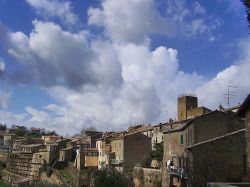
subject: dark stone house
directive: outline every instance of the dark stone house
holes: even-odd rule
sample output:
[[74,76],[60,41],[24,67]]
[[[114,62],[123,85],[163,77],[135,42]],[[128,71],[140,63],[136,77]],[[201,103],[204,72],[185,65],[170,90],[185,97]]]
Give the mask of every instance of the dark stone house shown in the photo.
[[245,129],[245,133],[246,149],[246,153],[247,171],[247,175],[246,180],[249,181],[250,181],[250,93],[241,105],[236,114],[238,116],[244,119]]
[[[170,125],[168,129],[163,132],[164,148],[162,180],[162,186],[185,186],[189,183],[189,186],[202,186],[207,182],[213,181],[215,182],[223,179],[223,182],[239,180],[243,176],[244,170],[245,143],[244,138],[244,125],[243,120],[235,116],[235,114],[231,112],[224,112],[215,110],[211,112],[200,114],[197,116],[180,121],[173,126]],[[219,163],[223,163],[227,157],[230,160],[234,156],[238,158],[235,162],[232,162],[233,165],[227,164],[223,164],[224,170],[228,169],[232,173],[228,173],[224,179],[218,174],[224,175],[224,173],[217,173],[218,178],[214,178],[209,172],[205,178],[203,174],[207,172],[206,164],[202,164],[208,160],[212,170],[216,170]],[[217,149],[222,150],[224,155],[222,157]],[[179,113],[180,112],[186,111],[178,108]],[[236,145],[231,146],[231,143],[235,143]],[[234,151],[237,156],[231,153]],[[238,171],[237,175],[233,172]]]

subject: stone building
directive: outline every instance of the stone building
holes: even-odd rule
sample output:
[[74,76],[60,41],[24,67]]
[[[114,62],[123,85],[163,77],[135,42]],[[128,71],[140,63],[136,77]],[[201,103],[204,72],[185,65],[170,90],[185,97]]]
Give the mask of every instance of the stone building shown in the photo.
[[[227,113],[219,111],[215,111],[208,113],[191,118],[180,122],[173,127],[173,126],[163,132],[164,134],[164,140],[163,175],[163,186],[185,184],[187,181],[187,176],[185,175],[188,164],[186,150],[186,148],[195,144],[209,140],[244,128],[242,120],[238,118],[231,112]],[[184,180],[182,181],[178,180],[181,178]]]
[[188,161],[188,184],[193,187],[206,186],[208,182],[238,182],[242,180],[242,177],[246,175],[246,166],[245,143],[245,128],[237,131],[230,133],[205,141],[195,144],[186,148]]
[[108,166],[109,162],[109,155],[111,152],[111,146],[110,142],[111,142],[109,138],[102,138],[96,141],[96,145],[98,152],[98,169],[106,168]]
[[125,134],[115,138],[111,140],[111,153],[110,158],[111,158],[113,154],[113,159],[110,159],[109,164],[109,165],[114,167],[120,170],[132,170],[134,166],[139,165],[144,165],[146,161],[150,156],[151,148],[151,138],[139,132],[137,133],[129,134]]
[[13,141],[12,145],[13,143],[12,148],[13,150],[18,149],[19,146],[22,145],[27,145],[29,141],[28,138],[22,138],[24,139],[19,139],[13,140]]
[[211,112],[211,110],[204,107],[198,107],[198,98],[194,96],[191,96],[185,95],[178,98],[178,107],[177,105],[178,111],[177,110],[178,116],[178,121],[184,120],[188,118],[192,118],[192,117],[201,115],[206,113]]
[[59,161],[67,161],[65,162],[70,161],[73,159],[73,149],[69,147],[70,148],[66,148],[59,150]]
[[45,135],[43,136],[42,137],[43,142],[44,140],[44,144],[49,144],[47,143],[55,142],[57,140],[62,140],[63,138],[59,136],[51,135]]
[[101,138],[102,136],[102,132],[94,131],[85,131],[85,133],[84,137],[81,138],[81,141],[85,143],[86,142],[90,143],[89,144],[89,148],[96,148],[96,143],[97,139]]
[[246,180],[249,181],[250,181],[250,93],[243,102],[239,108],[236,114],[238,116],[244,119],[244,126],[246,130],[245,132],[246,150],[247,169],[247,175]]
[[20,145],[18,148],[18,152],[9,154],[7,163],[6,172],[7,176],[3,175],[3,178],[9,180],[13,181],[15,179],[21,179],[25,178],[36,179],[37,177],[37,175],[33,172],[32,171],[32,161],[33,155],[34,153],[40,151],[38,150],[44,148],[44,146],[40,144],[32,144],[30,145]]
[[14,134],[5,134],[4,137],[4,147],[7,148],[12,148],[13,144],[13,140],[16,139],[16,135]]
[[154,169],[148,168],[136,167],[134,168],[133,177],[133,181],[135,185],[135,187],[157,187],[161,186],[161,176],[162,174],[160,169]]
[[87,148],[89,149],[80,150],[82,149],[77,149],[77,154],[76,156],[74,166],[78,169],[76,170],[93,169],[97,169],[98,167],[98,149],[94,148]]

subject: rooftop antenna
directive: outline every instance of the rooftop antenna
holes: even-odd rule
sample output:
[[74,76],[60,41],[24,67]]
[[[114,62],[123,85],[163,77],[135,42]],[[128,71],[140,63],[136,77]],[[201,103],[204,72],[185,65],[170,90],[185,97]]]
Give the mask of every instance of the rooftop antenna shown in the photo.
[[201,99],[200,102],[200,106],[202,107],[204,103],[205,106],[205,102],[206,100],[205,99]]
[[130,127],[131,125],[131,112],[130,114]]
[[227,93],[225,94],[224,95],[225,98],[227,103],[228,107],[230,106],[230,99],[231,99],[236,96],[235,94],[236,92],[230,90],[233,89],[237,88],[237,87],[232,85],[228,85],[227,88]]

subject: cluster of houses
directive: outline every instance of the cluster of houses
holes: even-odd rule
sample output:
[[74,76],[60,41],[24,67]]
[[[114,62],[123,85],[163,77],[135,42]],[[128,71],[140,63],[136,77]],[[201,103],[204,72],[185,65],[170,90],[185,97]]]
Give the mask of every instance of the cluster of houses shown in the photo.
[[[2,174],[2,178],[16,184],[23,183],[33,180],[36,181],[42,180],[42,170],[47,166],[51,166],[51,168],[72,167],[75,171],[98,170],[111,167],[123,172],[134,172],[134,185],[138,187],[143,186],[190,186],[194,187],[212,185],[216,182],[238,183],[247,182],[250,176],[250,138],[250,94],[241,105],[227,109],[221,108],[213,111],[202,106],[198,108],[198,97],[185,95],[178,98],[177,104],[178,112],[178,119],[155,125],[140,125],[129,127],[127,131],[119,132],[108,132],[86,131],[84,136],[68,138],[64,138],[57,135],[45,135],[40,138],[24,137],[20,137],[13,133],[7,131],[1,132],[0,139],[0,159],[6,161],[7,165]],[[155,145],[160,143],[163,144],[163,160],[148,163]],[[79,186],[87,185],[80,182]],[[58,184],[63,184],[63,182],[58,182]]]

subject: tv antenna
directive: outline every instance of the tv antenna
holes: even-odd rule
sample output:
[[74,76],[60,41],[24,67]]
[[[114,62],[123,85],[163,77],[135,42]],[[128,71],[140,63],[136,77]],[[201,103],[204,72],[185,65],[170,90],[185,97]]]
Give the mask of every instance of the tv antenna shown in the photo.
[[131,117],[132,119],[131,112],[130,115],[130,127],[131,125],[132,121]]
[[201,99],[200,102],[200,103],[201,108],[204,104],[205,106],[205,102],[206,100],[205,99]]
[[237,93],[231,90],[237,88],[237,87],[232,85],[228,85],[227,88],[227,92],[228,93],[224,94],[225,100],[226,98],[226,102],[229,108],[230,105],[230,100],[236,96],[235,93]]

